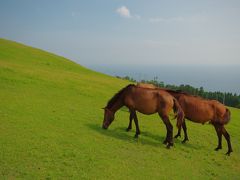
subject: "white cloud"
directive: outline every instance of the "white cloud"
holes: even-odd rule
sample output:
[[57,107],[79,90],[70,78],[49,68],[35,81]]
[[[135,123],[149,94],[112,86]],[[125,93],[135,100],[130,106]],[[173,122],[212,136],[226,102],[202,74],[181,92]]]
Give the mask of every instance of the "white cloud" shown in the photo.
[[115,11],[121,16],[127,18],[131,18],[132,16],[128,8],[124,6],[123,6],[119,8]]
[[185,18],[181,17],[175,17],[167,18],[163,18],[159,17],[161,18],[151,18],[148,20],[152,23],[158,23],[163,22],[167,23],[172,22],[181,22],[185,21]]
[[184,22],[188,22],[192,23],[199,22],[206,22],[206,17],[204,16],[198,15],[194,15],[196,16],[186,17],[179,16],[175,17],[165,18],[159,17],[155,18],[151,18],[150,17],[149,22],[154,23],[168,23],[179,22],[177,23]]

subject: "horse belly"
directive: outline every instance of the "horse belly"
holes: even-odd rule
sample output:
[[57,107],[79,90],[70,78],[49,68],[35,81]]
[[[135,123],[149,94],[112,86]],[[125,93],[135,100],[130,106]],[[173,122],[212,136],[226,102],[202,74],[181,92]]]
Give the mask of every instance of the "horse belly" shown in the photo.
[[145,114],[152,114],[157,112],[157,103],[156,99],[151,98],[153,97],[148,97],[138,96],[138,98],[134,98],[132,102],[133,106],[134,109],[139,112]]
[[144,101],[140,103],[136,103],[135,109],[139,112],[145,114],[151,114],[156,113],[157,109],[157,105],[156,102],[145,100],[147,101]]
[[199,123],[203,123],[203,124],[209,121],[213,118],[213,113],[207,109],[205,108],[197,107],[199,108],[189,108],[185,111],[187,111],[186,115],[187,119],[188,119],[194,122]]

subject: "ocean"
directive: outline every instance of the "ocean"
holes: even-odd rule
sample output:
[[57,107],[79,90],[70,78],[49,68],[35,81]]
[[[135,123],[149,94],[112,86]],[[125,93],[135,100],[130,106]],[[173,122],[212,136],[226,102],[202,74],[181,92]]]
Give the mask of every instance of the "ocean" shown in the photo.
[[173,65],[154,65],[156,66],[150,65],[90,65],[86,67],[109,75],[116,76],[128,76],[133,78],[138,81],[143,80],[150,80],[155,78],[153,77],[158,77],[158,81],[162,81],[166,84],[175,84],[173,85],[188,84],[197,88],[202,87],[208,91],[213,91],[230,92],[240,94],[240,65],[236,66],[229,65],[223,66],[224,65],[218,66],[219,65],[213,66],[214,65],[209,66],[199,65],[189,65],[185,66],[183,65],[179,66]]

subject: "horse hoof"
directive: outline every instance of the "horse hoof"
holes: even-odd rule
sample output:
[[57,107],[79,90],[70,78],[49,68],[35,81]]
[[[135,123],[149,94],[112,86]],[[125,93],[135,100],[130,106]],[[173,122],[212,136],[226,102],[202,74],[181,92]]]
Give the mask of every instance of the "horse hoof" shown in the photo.
[[127,128],[126,130],[127,132],[131,130],[131,128]]
[[164,144],[166,145],[167,144],[167,140],[164,140],[163,143]]
[[178,134],[173,137],[176,138],[181,137],[182,136]]
[[172,146],[168,145],[166,147],[167,149],[171,149],[169,148]]
[[173,143],[167,143],[169,144],[165,147],[168,149],[170,149],[171,146],[173,146]]
[[230,152],[227,152],[226,155],[229,156],[230,156]]
[[185,141],[188,141],[188,139],[184,139],[182,142],[183,144],[187,142]]
[[214,149],[216,150],[214,151],[217,151],[223,148],[219,147],[218,147]]
[[138,138],[138,134],[135,134],[134,138]]
[[232,152],[234,151],[229,151],[225,154],[229,156],[230,156],[231,152]]

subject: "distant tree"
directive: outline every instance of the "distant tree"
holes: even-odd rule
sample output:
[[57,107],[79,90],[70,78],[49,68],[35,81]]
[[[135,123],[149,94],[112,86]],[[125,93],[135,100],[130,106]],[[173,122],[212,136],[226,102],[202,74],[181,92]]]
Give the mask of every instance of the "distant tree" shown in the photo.
[[[181,90],[188,93],[202,97],[208,99],[213,100],[217,100],[222,103],[223,103],[227,106],[231,106],[233,107],[240,108],[240,95],[230,93],[230,92],[225,93],[217,91],[213,92],[209,92],[205,91],[203,87],[197,88],[194,87],[189,85],[182,84],[178,86],[170,84],[166,84],[162,81],[159,81],[157,76],[156,75],[153,79],[154,80],[142,80],[139,82],[145,83],[149,83],[153,84],[158,87],[166,88],[174,90]],[[133,82],[137,82],[135,79],[131,78],[128,76],[123,77],[115,76],[118,78],[124,79]]]

